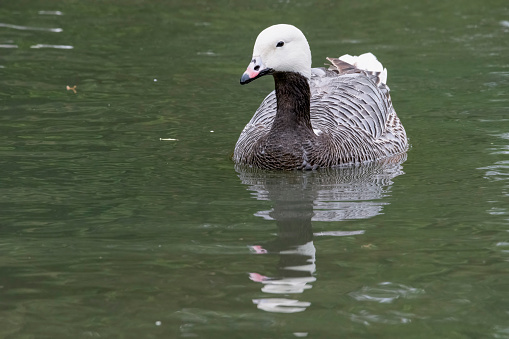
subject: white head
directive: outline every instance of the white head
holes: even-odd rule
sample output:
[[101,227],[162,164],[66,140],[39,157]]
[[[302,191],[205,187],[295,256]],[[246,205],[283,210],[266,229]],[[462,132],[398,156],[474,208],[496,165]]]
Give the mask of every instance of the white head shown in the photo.
[[247,83],[261,76],[278,72],[294,72],[299,73],[309,79],[311,76],[311,54],[308,42],[302,32],[297,28],[291,25],[283,24],[278,24],[267,28],[260,33],[257,38],[254,46],[252,59],[246,71],[241,78],[241,84]]

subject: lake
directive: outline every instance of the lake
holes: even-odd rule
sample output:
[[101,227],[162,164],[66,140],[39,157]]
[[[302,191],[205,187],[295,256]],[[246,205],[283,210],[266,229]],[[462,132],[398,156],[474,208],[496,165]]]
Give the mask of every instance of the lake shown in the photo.
[[[0,338],[509,338],[509,6],[507,1],[390,1],[340,2],[304,0],[242,2],[228,1],[60,1],[21,0],[1,2],[0,13]],[[268,76],[242,87],[238,83],[250,60],[254,41],[261,30],[275,23],[294,23],[308,38],[315,68],[323,65],[326,57],[373,52],[387,69],[393,104],[405,127],[412,146],[406,158],[397,163],[303,172],[267,172],[236,167],[230,158],[239,134],[274,83]]]

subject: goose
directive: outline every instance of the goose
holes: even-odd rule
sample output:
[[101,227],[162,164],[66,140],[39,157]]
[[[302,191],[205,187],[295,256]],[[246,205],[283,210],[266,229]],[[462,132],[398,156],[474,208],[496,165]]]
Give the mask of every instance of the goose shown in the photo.
[[266,75],[273,75],[276,89],[268,94],[241,133],[235,147],[232,159],[237,164],[267,170],[310,170],[361,164],[404,154],[408,148],[406,132],[393,107],[387,84],[387,71],[372,53],[368,53],[358,56],[344,55],[338,58],[328,58],[328,68],[311,68],[311,52],[307,39],[297,27],[286,24],[278,24],[264,29],[255,40],[251,61],[240,79],[242,85]]

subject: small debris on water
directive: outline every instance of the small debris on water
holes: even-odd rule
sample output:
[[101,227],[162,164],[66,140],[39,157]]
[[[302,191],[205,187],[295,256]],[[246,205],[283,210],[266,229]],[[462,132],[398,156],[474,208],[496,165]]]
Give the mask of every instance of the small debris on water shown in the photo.
[[375,249],[377,246],[370,243],[368,244],[361,245],[361,248],[368,249]]
[[76,88],[78,86],[74,85],[73,87],[67,86],[66,87],[67,90],[72,90],[75,94],[77,93]]
[[160,141],[178,141],[178,139],[170,138],[160,138]]

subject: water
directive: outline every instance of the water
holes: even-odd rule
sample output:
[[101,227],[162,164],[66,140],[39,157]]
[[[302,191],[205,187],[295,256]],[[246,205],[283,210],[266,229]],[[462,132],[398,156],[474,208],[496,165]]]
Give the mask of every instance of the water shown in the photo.
[[[263,1],[244,3],[226,1],[116,2],[48,2],[27,0],[0,4],[0,338],[243,338],[252,337],[275,338],[509,338],[509,209],[509,134],[509,23],[509,6],[503,1],[331,3],[327,1]],[[237,83],[250,58],[254,39],[261,29],[278,22],[293,23],[304,31],[310,42],[315,67],[327,57],[373,51],[386,66],[394,104],[413,145],[405,162],[351,169],[296,173],[266,173],[236,168],[229,158],[239,133],[273,84],[267,77],[242,87]]]

